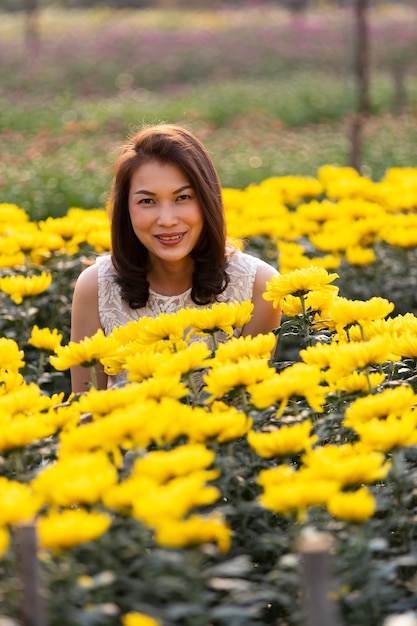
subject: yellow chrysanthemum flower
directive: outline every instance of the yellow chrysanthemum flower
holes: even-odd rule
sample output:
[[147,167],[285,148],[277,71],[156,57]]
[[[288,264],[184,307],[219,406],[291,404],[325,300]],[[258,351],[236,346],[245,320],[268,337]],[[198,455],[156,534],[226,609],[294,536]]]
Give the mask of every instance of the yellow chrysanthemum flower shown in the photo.
[[[378,232],[379,228],[375,225],[383,222],[386,217],[386,213],[383,207],[378,203],[359,197],[357,198],[349,198],[341,199],[337,204],[338,216],[345,215],[352,219],[354,228],[363,232]],[[372,182],[369,188],[373,190],[375,184]]]
[[260,471],[258,476],[257,483],[265,488],[276,486],[294,479],[295,481],[296,475],[296,471],[294,467],[289,465],[280,465],[264,470]]
[[[0,223],[0,259],[2,260],[8,257],[12,258],[18,255],[23,255],[24,259],[24,254],[14,233],[11,229],[7,234],[3,235],[1,231],[2,224]],[[8,267],[5,264],[4,267]]]
[[59,512],[51,512],[38,520],[37,525],[39,540],[41,547],[57,550],[67,549],[83,543],[95,540],[105,532],[111,524],[111,517],[106,514],[98,512],[88,512],[82,509],[70,509]]
[[167,314],[163,313],[154,318],[145,317],[133,322],[129,322],[128,326],[115,329],[112,333],[119,343],[124,344],[130,341],[134,341],[145,346],[149,346],[162,340],[176,343],[182,340],[185,331],[187,327],[187,316],[189,309],[183,309],[176,313]]
[[91,413],[95,417],[99,417],[108,416],[115,411],[119,409],[128,408],[135,402],[140,384],[132,383],[120,388],[111,388],[104,390],[100,390],[92,388],[85,394],[81,395],[77,401],[77,405],[81,413]]
[[329,512],[334,516],[340,519],[352,522],[359,523],[364,522],[374,515],[376,508],[376,504],[375,500],[366,487],[362,487],[354,492],[339,492],[330,497],[326,505]]
[[9,531],[5,528],[0,526],[0,558],[2,558],[9,546],[10,540]]
[[347,248],[345,254],[346,260],[350,265],[359,266],[367,266],[372,264],[376,262],[376,256],[374,251],[370,248],[363,247],[358,245]]
[[[309,292],[304,298],[304,307],[307,312],[316,313],[326,312],[320,317],[324,318],[328,317],[328,313],[327,313],[330,302],[337,296],[337,290],[333,291],[327,291],[314,290]],[[282,314],[289,316],[293,316],[300,315],[304,313],[302,302],[300,298],[292,295],[288,295],[282,299],[281,304]],[[332,320],[328,319],[326,321],[326,325],[329,326]],[[322,325],[325,323],[322,319]]]
[[150,352],[146,351],[141,354],[132,354],[126,357],[125,363],[128,374],[128,380],[140,381],[154,375],[160,375],[164,377],[172,375],[185,375],[205,366],[207,360],[211,355],[211,351],[204,342],[195,342],[183,349],[179,349],[178,352],[173,353],[165,351],[161,352]]
[[[31,415],[15,415],[0,419],[0,450],[9,450],[15,448],[20,448],[50,436],[54,434],[57,429],[52,423],[48,423],[43,414],[35,414]],[[3,396],[0,400],[4,400]]]
[[151,377],[163,368],[167,360],[171,358],[172,353],[168,351],[157,352],[151,349],[145,349],[143,351],[131,353],[130,351],[126,351],[126,355],[123,359],[122,369],[127,370],[127,379],[130,381],[140,382]]
[[21,385],[6,395],[0,397],[0,411],[6,416],[15,416],[20,417],[26,415],[33,415],[37,413],[46,410],[62,401],[62,394],[56,396],[50,397],[42,393],[40,389],[35,383]]
[[218,500],[220,493],[216,487],[206,484],[207,480],[212,480],[218,476],[217,472],[198,471],[186,476],[177,477],[162,485],[156,483],[132,503],[132,513],[134,517],[153,527],[158,527],[161,519],[182,519],[195,507],[211,504]]
[[301,199],[318,196],[322,193],[323,187],[320,181],[313,177],[309,176],[296,176],[289,175],[285,176],[276,176],[267,178],[258,185],[258,190],[266,190],[280,198],[286,204],[293,205],[298,203]]
[[182,476],[198,470],[204,469],[211,465],[214,459],[215,453],[204,446],[200,444],[191,444],[189,445],[183,445],[169,451],[158,450],[150,452],[145,456],[136,460],[132,470],[132,474],[149,477],[157,483],[163,483],[177,476]]
[[333,321],[336,325],[337,332],[342,332],[343,329],[353,324],[363,325],[367,322],[385,318],[388,314],[392,312],[394,308],[394,304],[383,298],[379,297],[373,297],[366,301],[356,300],[350,300],[339,296],[332,299],[328,307],[329,313]]
[[280,270],[283,275],[299,269],[306,268],[314,266],[323,268],[327,270],[335,270],[339,268],[341,261],[341,254],[330,254],[319,256],[310,257],[303,253],[303,255],[287,257],[280,257]]
[[117,511],[125,513],[130,511],[135,501],[151,490],[158,487],[158,485],[154,480],[147,476],[140,476],[134,475],[112,486],[103,494],[102,501],[107,508]]
[[373,418],[361,423],[356,423],[353,427],[358,434],[363,445],[374,450],[386,452],[398,447],[405,447],[417,444],[417,413],[414,411],[406,411],[400,416],[391,415],[384,420]]
[[323,185],[327,196],[334,199],[345,198],[350,198],[363,197],[364,193],[372,188],[373,184],[371,180],[360,175],[353,167],[341,166],[327,164],[320,167],[318,171],[318,178]]
[[417,397],[412,388],[406,385],[400,385],[396,387],[385,389],[379,393],[366,396],[355,400],[350,406],[346,408],[344,422],[346,426],[356,428],[357,423],[363,423],[374,418],[378,419],[387,418],[391,416],[400,416],[417,404]]
[[18,251],[13,254],[0,254],[0,268],[17,268],[23,266],[25,261],[25,256],[22,251]]
[[34,494],[31,488],[27,485],[11,480],[10,481],[3,477],[0,477],[0,526],[10,525],[28,521],[32,519],[40,509],[42,505],[42,501],[38,496]]
[[[169,443],[176,442],[179,437],[186,437],[190,443],[198,442],[189,438],[189,433],[194,427],[194,423],[198,423],[205,418],[207,411],[202,407],[189,405],[174,398],[163,397],[158,403],[155,411],[148,428],[151,438],[156,442],[158,446],[162,447]],[[200,440],[199,444],[205,440]],[[157,414],[157,419],[154,418]],[[175,414],[175,419],[172,418]]]
[[272,301],[275,307],[279,306],[281,299],[288,295],[293,295],[299,297],[304,296],[309,292],[313,290],[327,291],[325,290],[336,291],[337,287],[329,284],[338,277],[338,274],[329,274],[324,268],[312,266],[311,267],[294,270],[293,272],[272,277],[270,281],[266,284],[267,291],[263,295],[264,300]]
[[308,202],[299,204],[296,208],[295,212],[298,219],[307,219],[319,224],[320,225],[330,220],[333,220],[338,218],[340,214],[338,204],[327,199],[320,200],[322,201],[314,200]]
[[325,381],[328,383],[330,391],[340,392],[348,394],[352,394],[360,392],[369,392],[379,387],[385,380],[385,374],[381,372],[371,372],[368,374],[365,372],[354,372],[346,376],[338,377],[328,376],[330,377]]
[[55,352],[61,344],[62,338],[62,334],[60,334],[56,328],[52,330],[48,328],[44,328],[40,329],[37,325],[33,326],[30,338],[28,339],[28,343],[38,349],[44,350],[46,351]]
[[63,405],[50,408],[47,412],[42,414],[43,419],[47,427],[51,427],[56,433],[63,429],[66,430],[76,427],[80,423],[81,413],[78,406],[76,404],[64,403]]
[[18,344],[12,339],[2,337],[0,340],[0,348],[1,358],[0,369],[7,371],[12,371],[16,372],[25,365],[25,361],[23,360],[24,354],[23,350],[20,350]]
[[51,252],[62,252],[64,248],[65,244],[64,238],[55,233],[49,233],[41,231],[37,231],[36,236],[24,242],[22,242],[20,238],[22,249],[32,249],[31,254],[32,259],[38,259],[43,262],[51,257]]
[[[161,340],[148,344],[139,337],[137,331],[133,332],[135,322],[131,322],[124,326],[114,329],[111,334],[116,343],[116,348],[113,354],[108,357],[101,359],[105,371],[109,376],[113,376],[127,370],[127,361],[132,359],[136,366],[136,362],[132,357],[138,358],[138,380],[140,376],[141,367],[143,370],[143,379],[151,376],[156,370],[156,363],[162,361],[161,354],[167,361],[171,355],[188,347],[184,340],[179,340],[174,342],[169,339]],[[134,334],[135,339],[131,339]]]
[[179,403],[170,403],[165,415],[163,400],[160,404],[154,401],[138,399],[138,403],[133,403],[129,406],[116,409],[108,415],[90,423],[83,424],[82,427],[62,432],[60,438],[61,443],[60,456],[77,454],[101,449],[113,453],[121,446],[129,448],[134,443],[144,450],[151,442],[153,438],[159,442],[159,434],[158,430],[161,421],[160,412],[164,413],[165,420],[161,435],[165,435],[166,428],[171,427],[175,433],[175,438],[178,437],[178,426],[172,416],[181,412],[182,408],[186,411],[191,408]]
[[213,440],[222,443],[238,439],[246,434],[252,426],[253,422],[252,418],[248,417],[246,413],[237,411],[234,407],[230,407],[219,402],[214,402],[211,408],[211,412],[207,412],[203,410],[193,412],[194,418],[189,420],[183,432],[188,436],[190,442],[203,442]]
[[386,320],[386,324],[389,325],[389,330],[395,335],[400,336],[409,332],[417,332],[417,318],[414,314],[410,313],[405,313],[407,314],[397,316],[393,318]]
[[221,553],[225,553],[229,551],[231,543],[231,536],[232,532],[223,519],[218,516],[204,517],[196,515],[192,515],[184,520],[162,520],[156,528],[155,539],[158,544],[165,547],[176,548],[212,542],[216,542]]
[[269,359],[275,348],[276,340],[276,335],[272,332],[265,334],[260,334],[253,337],[248,336],[236,338],[232,338],[228,341],[219,345],[214,358],[213,365],[217,365],[221,362],[238,362],[245,357],[249,357],[255,359]]
[[337,480],[342,486],[357,485],[364,483],[371,483],[385,478],[392,464],[385,461],[385,456],[381,453],[364,449],[362,445],[356,444],[332,445],[306,450],[302,457],[303,466],[308,469],[311,476],[332,480]]
[[275,369],[269,366],[267,360],[263,359],[257,359],[243,358],[236,363],[221,363],[213,367],[203,378],[205,383],[204,390],[214,398],[221,398],[229,392],[237,388],[250,386],[273,377],[275,373]]
[[[343,330],[340,334],[336,333],[334,336],[334,341],[339,343],[356,342],[362,342],[364,336],[368,341],[378,336],[385,336],[387,341],[392,342],[396,332],[396,318],[390,318],[386,319],[380,319],[369,321],[365,321],[362,326],[354,325],[349,328],[349,333]],[[402,332],[400,328],[398,332]]]
[[352,222],[345,218],[326,223],[319,232],[311,234],[309,238],[311,243],[320,251],[330,253],[342,253],[349,249],[359,246],[361,241],[361,234],[352,228]]
[[310,507],[325,504],[331,496],[339,491],[339,484],[336,480],[316,479],[313,478],[301,470],[297,472],[290,473],[286,477],[284,472],[281,481],[276,483],[268,481],[267,472],[273,470],[266,470],[263,474],[261,479],[264,486],[264,491],[259,499],[262,506],[275,512],[284,514],[288,514],[294,512],[303,517],[304,511]]
[[78,343],[69,341],[68,345],[60,346],[56,349],[56,355],[50,356],[50,361],[53,367],[60,371],[68,369],[74,366],[83,366],[88,367],[94,365],[103,358],[110,356],[116,349],[114,338],[110,336],[106,337],[102,329],[99,329],[93,336],[87,337]]
[[155,376],[145,380],[138,386],[137,395],[137,400],[149,400],[153,399],[158,400],[165,398],[181,399],[187,396],[189,392],[188,387],[180,379],[180,373],[177,373],[169,375],[155,375]]
[[311,407],[318,412],[323,412],[323,405],[327,391],[325,387],[321,386],[322,375],[319,369],[315,366],[302,363],[295,363],[280,372],[275,374],[268,379],[248,387],[248,391],[251,397],[251,401],[257,408],[262,409],[271,406],[279,400],[280,406],[277,416],[280,416],[291,398],[296,398],[302,395]]
[[47,290],[51,284],[52,280],[52,275],[43,271],[39,276],[6,276],[0,279],[0,290],[7,294],[17,305],[21,304],[24,298],[38,295]]
[[23,209],[12,203],[0,203],[0,224],[6,224],[8,228],[12,224],[23,224],[29,221],[29,217],[27,212]]
[[31,483],[33,491],[49,503],[65,507],[78,503],[94,504],[99,501],[105,491],[117,482],[117,471],[103,451],[99,451],[94,453],[74,456],[69,456],[59,460],[54,464],[46,467]]
[[380,234],[381,239],[385,241],[389,245],[394,247],[409,248],[414,248],[417,244],[417,225],[414,218],[413,220],[409,219],[409,224],[403,222],[398,224],[394,222],[389,223],[386,228]]
[[21,374],[17,371],[7,370],[0,368],[0,397],[4,395],[5,396],[12,392],[17,390],[22,387],[26,384],[25,380]]
[[248,300],[241,303],[235,302],[227,304],[225,303],[214,304],[211,308],[197,309],[188,309],[187,314],[188,325],[191,329],[187,336],[187,340],[195,333],[199,336],[209,335],[217,331],[222,331],[230,338],[233,333],[233,329],[242,327],[251,320],[254,304]]
[[149,616],[142,613],[135,612],[131,612],[126,614],[121,617],[121,621],[123,626],[161,626],[161,622]]
[[389,361],[398,359],[398,355],[393,353],[393,347],[386,336],[376,336],[368,341],[344,344],[339,344],[338,349],[332,352],[332,359],[330,365],[334,379],[347,375],[356,370],[364,369],[368,366],[378,364],[382,364]]
[[417,359],[417,337],[414,330],[406,330],[400,335],[394,335],[393,339],[393,343],[395,351],[402,357],[408,358]]
[[310,448],[317,440],[317,436],[310,436],[312,423],[309,421],[305,421],[301,423],[289,426],[283,425],[277,430],[269,432],[258,432],[250,431],[247,436],[248,443],[256,452],[260,456],[264,458],[272,458],[276,456],[290,456],[295,455],[306,449]]
[[96,229],[90,231],[87,235],[86,240],[89,245],[93,247],[96,252],[100,253],[111,250],[111,234],[109,226],[106,228],[100,229],[94,228]]
[[318,343],[301,350],[300,351],[300,357],[305,364],[317,367],[323,370],[328,369],[336,357],[339,351],[339,345],[335,343],[326,344],[324,343]]

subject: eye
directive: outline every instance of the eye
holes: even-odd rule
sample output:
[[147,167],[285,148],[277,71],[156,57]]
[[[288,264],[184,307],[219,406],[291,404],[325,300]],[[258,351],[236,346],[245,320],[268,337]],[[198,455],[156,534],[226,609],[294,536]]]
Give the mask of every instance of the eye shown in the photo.
[[178,197],[176,201],[177,201],[181,202],[186,201],[191,199],[191,196],[188,194],[182,194],[179,196]]
[[152,198],[143,198],[138,201],[139,206],[140,205],[149,205],[155,202],[154,201]]

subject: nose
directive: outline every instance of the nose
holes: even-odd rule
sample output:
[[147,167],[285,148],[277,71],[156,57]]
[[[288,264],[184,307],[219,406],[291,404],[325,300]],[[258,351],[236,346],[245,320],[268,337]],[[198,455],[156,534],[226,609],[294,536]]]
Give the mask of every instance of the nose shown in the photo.
[[158,225],[163,226],[172,226],[178,223],[178,218],[176,214],[176,209],[174,204],[170,202],[161,203],[158,215],[157,220]]

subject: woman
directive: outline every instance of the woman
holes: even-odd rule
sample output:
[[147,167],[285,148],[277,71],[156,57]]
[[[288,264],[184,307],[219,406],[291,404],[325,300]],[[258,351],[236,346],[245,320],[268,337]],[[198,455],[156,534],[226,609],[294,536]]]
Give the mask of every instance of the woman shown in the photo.
[[[253,317],[238,334],[251,335],[268,332],[280,324],[280,312],[262,298],[268,280],[278,273],[273,267],[256,258],[227,246],[220,180],[208,152],[193,134],[181,127],[169,123],[144,128],[129,141],[116,164],[111,196],[112,213],[111,218],[112,252],[82,272],[75,286],[72,308],[71,340],[77,342],[102,328],[107,336],[115,326],[121,326],[145,316],[155,317],[160,313],[173,312],[185,307],[207,307],[216,302],[240,302],[251,299],[254,305]],[[90,379],[86,368],[76,367],[71,372],[73,392],[84,391]],[[107,377],[101,368],[98,372],[99,388],[107,388]]]

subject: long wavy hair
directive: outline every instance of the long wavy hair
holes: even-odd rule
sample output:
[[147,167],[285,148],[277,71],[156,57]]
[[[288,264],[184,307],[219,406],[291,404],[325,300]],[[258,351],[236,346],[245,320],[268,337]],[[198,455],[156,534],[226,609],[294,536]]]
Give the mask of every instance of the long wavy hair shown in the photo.
[[190,181],[201,207],[204,222],[201,235],[191,254],[194,264],[191,297],[196,304],[207,304],[215,301],[217,296],[224,291],[228,283],[226,252],[226,232],[220,180],[210,156],[201,142],[189,131],[179,126],[171,124],[160,124],[145,127],[129,139],[116,163],[114,177],[111,190],[111,219],[112,259],[123,298],[133,310],[145,306],[149,297],[149,284],[147,277],[149,266],[148,250],[139,240],[134,232],[131,222],[128,207],[131,178],[141,165],[155,160],[165,164],[171,163],[180,167]]

